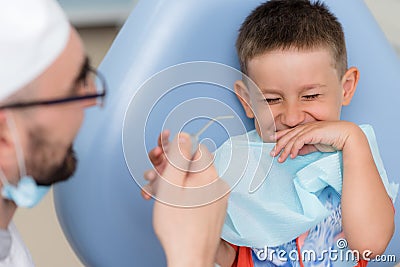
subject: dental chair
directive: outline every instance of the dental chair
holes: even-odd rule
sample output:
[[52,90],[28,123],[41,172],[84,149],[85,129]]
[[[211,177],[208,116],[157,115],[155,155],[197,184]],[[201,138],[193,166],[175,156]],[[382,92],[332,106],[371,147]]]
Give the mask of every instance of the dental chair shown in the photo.
[[[152,228],[152,201],[145,201],[141,198],[140,187],[144,182],[142,175],[145,170],[151,168],[146,152],[156,146],[157,137],[162,129],[172,127],[176,133],[180,129],[191,131],[197,125],[174,125],[176,121],[191,121],[186,117],[179,117],[183,110],[189,110],[194,118],[211,117],[229,111],[234,112],[243,123],[237,128],[235,120],[224,122],[224,126],[239,132],[253,127],[251,121],[247,119],[233,93],[224,83],[219,84],[194,76],[190,82],[185,81],[186,75],[184,71],[187,62],[196,62],[195,66],[200,65],[200,72],[207,69],[208,61],[211,69],[215,67],[229,77],[239,66],[234,46],[239,27],[246,16],[263,1],[256,0],[184,0],[141,0],[132,12],[100,66],[100,71],[105,74],[109,88],[105,107],[87,110],[86,119],[75,144],[79,161],[77,172],[69,181],[55,186],[54,195],[58,218],[70,244],[84,265],[100,267],[119,266],[165,266],[165,256]],[[356,94],[351,105],[343,109],[342,118],[359,124],[368,123],[374,127],[383,161],[390,181],[400,182],[399,146],[400,128],[399,124],[400,104],[400,61],[362,0],[325,0],[327,4],[343,24],[347,42],[349,66],[359,66],[361,77]],[[400,200],[395,202],[397,227],[395,234],[385,254],[395,255],[398,263],[400,259]],[[220,145],[228,136],[216,125],[207,131],[215,146]],[[379,262],[368,266],[392,266],[395,264]],[[174,74],[164,77],[165,72]]]

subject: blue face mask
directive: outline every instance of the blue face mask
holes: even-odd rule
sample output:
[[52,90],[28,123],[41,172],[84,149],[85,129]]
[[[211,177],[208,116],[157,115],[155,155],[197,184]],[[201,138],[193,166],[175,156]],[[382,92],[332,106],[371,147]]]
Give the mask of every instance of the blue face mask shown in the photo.
[[32,177],[28,176],[24,176],[26,177],[21,178],[17,186],[15,186],[7,182],[6,180],[2,179],[3,186],[1,194],[5,198],[13,201],[17,206],[22,207],[31,208],[38,204],[46,194],[49,190],[50,186],[38,186]]
[[1,195],[6,199],[12,200],[17,206],[31,208],[38,204],[45,195],[49,190],[50,186],[38,186],[35,181],[32,177],[26,175],[26,171],[24,157],[22,149],[18,139],[16,126],[11,114],[7,114],[7,122],[14,140],[13,139],[16,150],[16,153],[19,170],[21,178],[16,186],[9,183],[6,177],[0,168],[0,180],[3,184],[1,192]]

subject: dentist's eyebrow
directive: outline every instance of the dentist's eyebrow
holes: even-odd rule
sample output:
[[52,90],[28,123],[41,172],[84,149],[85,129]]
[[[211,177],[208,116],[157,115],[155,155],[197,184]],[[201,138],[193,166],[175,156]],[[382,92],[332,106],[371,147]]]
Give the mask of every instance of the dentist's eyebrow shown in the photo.
[[85,77],[86,77],[88,70],[89,65],[90,67],[90,61],[88,57],[89,56],[85,56],[85,58],[81,66],[80,70],[76,76],[75,77],[71,86],[70,87],[70,93],[75,93],[76,88],[75,84],[76,85]]
[[84,60],[82,65],[81,66],[80,72],[78,74],[75,79],[75,82],[77,82],[84,78],[86,76],[88,69],[90,65],[90,61],[87,55]]

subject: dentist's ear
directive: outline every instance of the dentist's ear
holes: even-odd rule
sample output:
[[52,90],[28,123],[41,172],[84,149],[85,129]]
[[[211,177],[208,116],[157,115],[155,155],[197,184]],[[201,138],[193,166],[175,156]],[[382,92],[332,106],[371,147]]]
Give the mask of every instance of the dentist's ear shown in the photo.
[[6,111],[0,110],[0,161],[1,163],[3,159],[1,157],[7,150],[11,145],[11,147],[13,146],[12,137],[8,126],[7,119]]
[[[7,173],[7,177],[18,177],[18,167],[14,167],[18,165],[16,151],[16,147],[14,138],[13,133],[10,128],[8,115],[10,117],[9,111],[4,110],[0,110],[0,166],[4,172],[7,170],[13,170],[12,173]],[[10,182],[12,182],[11,180],[9,179]]]
[[359,70],[355,67],[350,67],[346,72],[343,77],[341,82],[343,93],[343,98],[342,105],[345,106],[349,105],[356,90],[357,85],[359,80]]
[[15,164],[15,152],[14,145],[10,131],[8,126],[7,119],[6,111],[2,110],[0,110],[0,168],[5,169],[7,165],[8,166]]
[[245,84],[242,80],[237,80],[234,84],[234,89],[237,96],[239,100],[245,111],[247,117],[250,118],[254,118],[255,116],[250,103],[249,90]]

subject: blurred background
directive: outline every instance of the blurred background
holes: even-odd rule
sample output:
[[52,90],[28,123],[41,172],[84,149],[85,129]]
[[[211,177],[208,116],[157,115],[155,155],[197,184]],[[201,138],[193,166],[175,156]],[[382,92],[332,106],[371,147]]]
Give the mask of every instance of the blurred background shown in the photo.
[[[68,15],[73,25],[76,26],[84,42],[93,66],[98,66],[107,52],[123,23],[135,6],[137,0],[58,0]],[[76,256],[66,240],[59,225],[56,215],[53,202],[53,192],[50,192],[38,206],[31,210],[23,209],[18,210],[14,220],[24,240],[31,252],[37,267],[78,267],[83,265]],[[399,56],[400,58],[400,22],[397,16],[400,14],[400,0],[386,0],[382,1],[372,0],[364,0]],[[356,21],[356,12],[354,12],[355,19],[354,23],[360,23]]]

